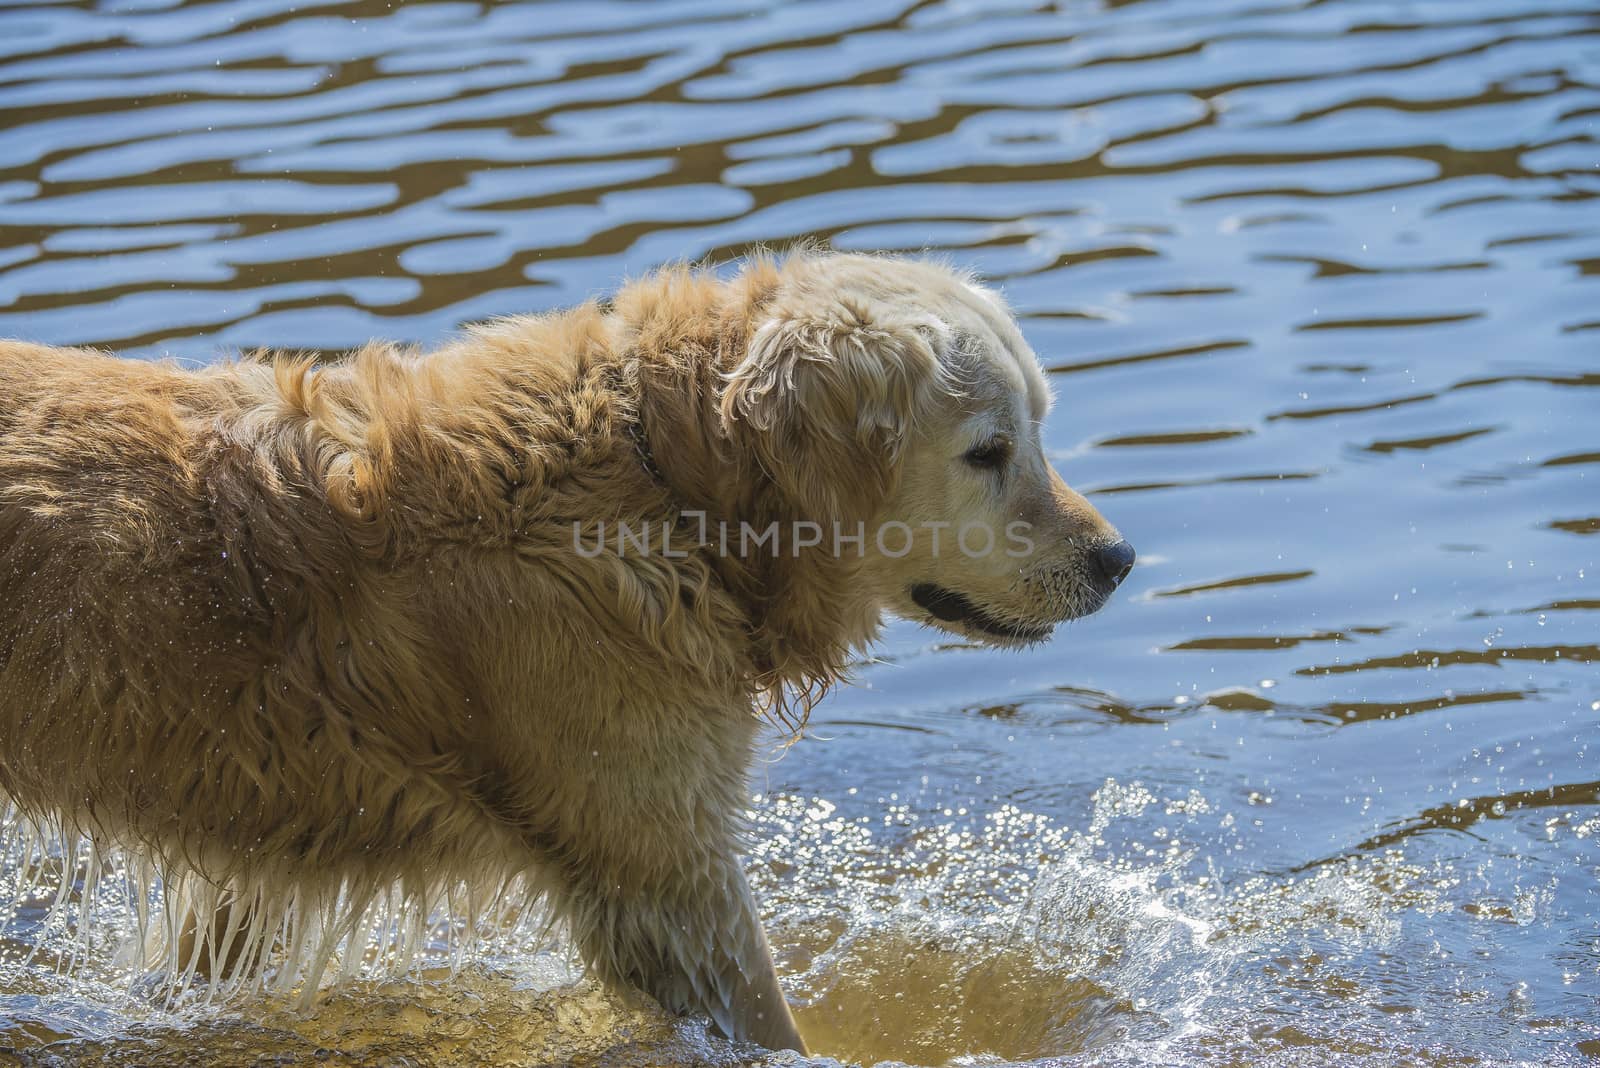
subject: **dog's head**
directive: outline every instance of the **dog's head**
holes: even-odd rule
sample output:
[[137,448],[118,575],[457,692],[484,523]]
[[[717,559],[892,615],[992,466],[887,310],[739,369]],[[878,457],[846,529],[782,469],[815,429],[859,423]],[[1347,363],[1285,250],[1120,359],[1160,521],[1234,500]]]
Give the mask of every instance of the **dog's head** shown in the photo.
[[1134,550],[1086,500],[1067,486],[1043,455],[1040,427],[1052,400],[1037,360],[999,296],[933,263],[854,255],[802,255],[785,263],[776,287],[752,324],[747,351],[730,374],[722,402],[723,419],[747,444],[798,513],[823,527],[821,550],[865,557],[857,579],[882,609],[987,643],[1020,644],[1044,639],[1058,623],[1097,611],[1133,565]]

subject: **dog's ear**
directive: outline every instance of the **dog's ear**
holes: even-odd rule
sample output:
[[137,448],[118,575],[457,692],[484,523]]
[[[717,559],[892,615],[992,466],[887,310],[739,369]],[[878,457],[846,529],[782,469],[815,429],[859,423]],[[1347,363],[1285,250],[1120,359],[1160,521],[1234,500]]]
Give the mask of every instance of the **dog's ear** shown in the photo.
[[750,334],[746,356],[729,372],[721,403],[722,420],[730,435],[752,449],[768,475],[808,519],[866,519],[892,489],[902,449],[918,416],[926,410],[942,376],[938,352],[949,330],[935,318],[900,315],[875,303],[846,299],[796,312],[779,308]]

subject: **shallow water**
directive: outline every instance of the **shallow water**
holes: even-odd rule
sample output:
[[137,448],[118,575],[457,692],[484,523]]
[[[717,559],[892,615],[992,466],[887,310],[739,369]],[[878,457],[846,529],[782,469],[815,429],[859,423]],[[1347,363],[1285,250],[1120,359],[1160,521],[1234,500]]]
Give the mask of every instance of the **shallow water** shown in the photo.
[[[981,651],[903,624],[813,719],[814,737],[758,768],[752,802],[765,836],[750,864],[803,1028],[820,1055],[926,1064],[1581,1063],[1600,1056],[1600,47],[1595,0],[1148,0],[1062,3],[702,0],[541,4],[127,1],[0,6],[0,335],[198,358],[260,344],[337,350],[376,335],[434,343],[464,321],[572,303],[656,264],[816,235],[840,248],[935,249],[1005,289],[1060,395],[1046,435],[1055,462],[1141,549],[1141,562],[1111,607],[1028,654]],[[356,983],[305,1016],[274,1004],[151,1009],[110,962],[114,908],[88,965],[62,976],[30,898],[0,940],[0,1064],[329,1064],[744,1063],[757,1055],[574,980],[561,955],[510,934],[453,977],[445,959],[417,980]]]

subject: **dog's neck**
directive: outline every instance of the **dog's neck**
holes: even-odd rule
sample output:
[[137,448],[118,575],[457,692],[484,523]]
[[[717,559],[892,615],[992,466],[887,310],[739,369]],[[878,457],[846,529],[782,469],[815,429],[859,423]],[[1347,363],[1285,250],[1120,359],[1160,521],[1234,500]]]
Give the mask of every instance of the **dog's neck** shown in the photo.
[[756,520],[758,507],[750,492],[753,478],[762,479],[760,471],[750,471],[748,461],[731,450],[716,422],[715,397],[704,375],[684,375],[682,371],[636,364],[624,373],[631,381],[629,412],[622,424],[635,463],[666,493],[675,512],[702,514],[709,523],[737,524]]
[[[872,638],[879,613],[862,599],[861,584],[853,579],[860,562],[835,553],[826,544],[792,553],[787,539],[796,520],[823,521],[826,517],[801,516],[752,455],[732,443],[720,409],[727,373],[742,359],[760,302],[737,293],[694,322],[693,332],[675,331],[667,344],[625,346],[624,379],[630,383],[632,419],[626,430],[635,462],[664,489],[676,513],[701,513],[711,533],[713,563],[725,586],[743,603],[760,640],[774,691],[785,685],[801,690],[804,705],[837,679],[847,664],[851,648]],[[732,556],[720,552],[719,532],[763,531],[776,522],[785,540],[779,553],[766,549]],[[635,320],[625,328],[637,337],[653,338],[652,323]]]
[[754,319],[760,315],[777,281],[755,270],[727,283],[705,275],[687,275],[623,290],[611,311],[619,373],[630,419],[624,426],[640,466],[667,491],[678,510],[704,513],[709,522],[768,522],[777,518],[770,479],[747,452],[733,446],[719,408],[727,374],[743,358]]

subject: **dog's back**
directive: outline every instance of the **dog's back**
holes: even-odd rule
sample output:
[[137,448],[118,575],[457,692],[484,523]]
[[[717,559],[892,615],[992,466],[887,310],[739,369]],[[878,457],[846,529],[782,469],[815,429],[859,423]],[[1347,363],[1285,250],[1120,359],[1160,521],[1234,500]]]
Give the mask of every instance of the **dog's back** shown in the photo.
[[[239,680],[249,657],[238,636],[261,633],[250,604],[228,592],[209,516],[196,448],[196,430],[220,407],[216,384],[170,366],[7,342],[0,345],[0,387],[12,400],[0,415],[0,788],[28,813],[57,818],[76,831],[161,837],[141,816],[170,799],[150,796],[160,768],[185,744],[174,709],[202,695],[193,692],[201,678]],[[232,635],[227,644],[201,637],[202,628]]]
[[[95,744],[93,710],[117,706],[170,671],[143,664],[151,632],[167,635],[165,656],[181,659],[192,644],[184,635],[196,625],[184,602],[211,592],[203,569],[194,585],[177,580],[175,562],[196,549],[202,518],[194,471],[185,459],[186,413],[207,400],[205,384],[166,366],[129,362],[79,350],[59,350],[8,342],[0,345],[0,390],[9,400],[0,410],[0,737],[0,785],[23,805],[42,793],[58,804],[60,783],[82,775],[86,747]],[[90,810],[111,800],[86,784],[78,804]],[[84,712],[75,721],[62,718],[69,705]]]
[[0,345],[0,391],[14,399],[0,411],[0,791],[32,818],[147,855],[172,879],[193,871],[240,894],[271,897],[289,886],[337,895],[354,880],[380,884],[442,859],[428,848],[488,850],[480,814],[427,780],[444,738],[421,742],[405,730],[410,722],[449,723],[439,709],[460,707],[450,673],[427,661],[423,622],[390,596],[321,478],[317,440],[280,411],[282,398],[271,363],[224,365],[194,373],[174,366],[8,342]]

